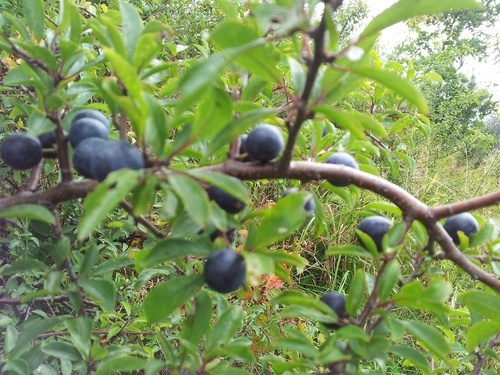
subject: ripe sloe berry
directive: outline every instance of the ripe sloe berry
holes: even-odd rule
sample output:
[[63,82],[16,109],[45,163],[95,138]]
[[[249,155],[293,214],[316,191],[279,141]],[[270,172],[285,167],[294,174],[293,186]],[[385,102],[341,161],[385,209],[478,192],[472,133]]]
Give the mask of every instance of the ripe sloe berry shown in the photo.
[[[362,220],[358,225],[357,229],[367,234],[374,242],[379,252],[382,252],[382,241],[383,237],[389,230],[392,225],[392,221],[385,217],[381,216],[371,216]],[[362,245],[364,245],[361,240]]]
[[244,283],[246,276],[246,267],[244,258],[231,248],[222,248],[212,253],[208,258],[204,268],[203,276],[208,286],[213,290],[220,293],[229,293],[238,290]]
[[458,235],[458,231],[462,231],[467,237],[478,232],[479,230],[479,226],[477,220],[468,212],[458,214],[449,217],[445,220],[444,227],[445,230],[457,245],[461,242]]
[[3,160],[9,167],[22,170],[31,168],[37,165],[42,160],[42,146],[38,138],[35,138],[25,133],[17,133],[9,136],[2,144],[0,152]]
[[248,135],[246,142],[246,148],[250,157],[262,162],[268,162],[275,158],[282,152],[284,145],[283,137],[277,127],[267,124],[263,124],[255,127]]
[[91,118],[99,121],[106,125],[107,129],[110,130],[111,126],[110,122],[106,116],[101,112],[96,110],[90,109],[85,109],[80,111],[73,117],[72,122],[73,123],[77,121],[82,118]]
[[241,211],[245,208],[245,204],[233,196],[223,190],[219,188],[214,186],[210,186],[207,190],[207,192],[209,199],[214,201],[225,211],[231,214],[235,214]]
[[[319,299],[328,305],[335,313],[339,319],[344,319],[346,316],[346,298],[343,294],[336,292],[327,292]],[[334,323],[323,323],[326,328],[333,329],[337,329],[341,327],[341,325]]]
[[72,122],[69,133],[69,139],[71,144],[73,148],[76,148],[80,142],[87,138],[95,137],[100,138],[107,140],[109,137],[109,130],[107,126],[102,122],[98,120],[88,117],[84,117]]
[[[343,165],[359,170],[358,164],[354,158],[350,155],[344,152],[337,152],[328,157],[325,162],[331,164],[336,164]],[[350,183],[347,181],[340,179],[331,179],[327,181],[335,186],[342,187],[348,186]]]

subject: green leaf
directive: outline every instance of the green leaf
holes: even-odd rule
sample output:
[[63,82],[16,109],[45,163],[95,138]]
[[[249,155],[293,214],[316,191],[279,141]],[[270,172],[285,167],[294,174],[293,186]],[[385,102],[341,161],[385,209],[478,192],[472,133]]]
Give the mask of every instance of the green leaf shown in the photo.
[[146,317],[149,323],[157,323],[164,320],[178,307],[193,295],[204,285],[204,278],[200,275],[188,275],[184,276],[174,277],[166,281],[149,291],[143,302],[143,306]]
[[90,280],[86,281],[81,281],[80,285],[85,291],[87,293],[93,296],[101,302],[105,309],[112,311],[114,308],[116,300],[116,287],[113,281],[106,280]]
[[433,327],[420,322],[410,321],[402,321],[402,324],[420,340],[424,343],[427,348],[439,357],[445,361],[448,361],[447,356],[451,350],[450,344],[441,333],[440,331]]
[[287,337],[283,338],[278,338],[275,342],[276,347],[282,349],[287,350],[304,355],[309,357],[314,358],[318,355],[318,349],[311,342],[309,338],[304,335],[299,331],[287,330]]
[[69,36],[69,40],[77,43],[80,41],[82,28],[82,24],[78,10],[75,4],[70,0],[65,0],[60,3],[62,3],[61,16],[61,20],[59,24],[59,31],[62,36],[68,38]]
[[107,216],[112,210],[116,208],[129,192],[136,186],[138,176],[143,172],[134,170],[124,169],[112,173],[92,192],[88,195],[83,205],[85,214],[78,226],[78,239],[81,241],[92,233],[96,228]]
[[4,335],[4,350],[6,354],[10,353],[15,347],[17,336],[18,335],[16,329],[11,325],[7,325]]
[[209,184],[212,186],[215,186],[228,193],[238,200],[248,205],[248,190],[245,184],[242,183],[241,180],[223,173],[210,171],[202,171],[193,170],[188,172],[186,173]]
[[44,4],[44,0],[23,0],[22,2],[24,14],[26,15],[28,25],[37,40],[39,41],[43,38],[44,34],[44,25],[45,17],[42,16],[45,14]]
[[23,205],[12,206],[0,211],[0,218],[25,218],[37,220],[43,222],[50,224],[55,224],[55,218],[51,212],[46,208],[40,205],[22,204]]
[[88,275],[94,277],[104,275],[110,272],[123,269],[129,266],[134,264],[134,260],[129,257],[115,257],[117,258],[112,258],[103,262],[93,269]]
[[392,298],[396,305],[410,307],[429,311],[437,313],[447,312],[447,307],[445,303],[451,293],[452,289],[451,285],[449,283],[439,279],[432,279],[427,288],[425,288],[421,281],[415,280],[403,286],[399,293],[395,294]]
[[210,332],[207,338],[207,353],[209,353],[217,347],[221,345],[226,344],[232,339],[238,330],[241,326],[244,316],[242,311],[239,307],[231,306],[224,311]]
[[173,238],[168,238],[157,243],[152,249],[144,250],[136,256],[136,266],[139,272],[143,269],[151,266],[160,264],[165,261],[180,258],[188,255],[203,256],[208,256],[210,253],[210,249],[203,246],[198,242],[185,239]]
[[492,222],[487,222],[484,226],[484,227],[480,229],[480,231],[473,236],[472,237],[469,244],[470,247],[475,247],[489,241],[491,241],[495,239],[495,226]]
[[213,305],[211,297],[204,291],[199,293],[195,300],[195,314],[188,316],[183,328],[182,336],[197,346],[205,334],[209,326],[213,311]]
[[17,273],[28,273],[36,271],[43,271],[47,268],[45,264],[36,259],[29,258],[19,259],[15,261],[10,265],[6,265],[0,269],[0,276],[8,276],[13,275]]
[[311,108],[315,112],[320,113],[326,116],[330,121],[334,123],[339,127],[344,129],[350,132],[354,136],[360,139],[365,139],[366,135],[365,136],[364,128],[360,121],[358,120],[358,116],[354,115],[350,112],[335,109],[325,105],[320,106]]
[[119,5],[122,21],[122,33],[127,51],[128,60],[131,61],[134,54],[135,49],[142,30],[142,20],[136,8],[124,0],[120,0]]
[[380,201],[375,201],[368,203],[365,207],[365,209],[370,210],[378,210],[389,213],[395,215],[399,217],[402,217],[402,210],[392,202]]
[[246,246],[255,246],[262,248],[287,237],[303,223],[305,219],[309,214],[303,207],[311,197],[310,193],[302,192],[298,192],[280,199],[272,208],[260,211],[263,216],[262,221],[256,231],[252,243]]
[[378,121],[368,114],[356,111],[349,111],[348,113],[356,118],[363,127],[365,129],[380,137],[387,137],[387,132],[383,125]]
[[167,130],[170,129],[166,119],[164,107],[152,96],[148,94],[144,94],[144,99],[148,107],[148,115],[146,121],[146,137],[151,139],[152,144],[154,144],[155,150],[157,155],[161,156],[163,151],[164,146],[167,135]]
[[192,133],[196,135],[197,139],[210,139],[223,128],[224,128],[226,124],[232,120],[232,104],[229,95],[223,90],[217,88],[213,88],[203,96],[198,104],[194,121]]
[[399,245],[401,244],[404,239],[404,238],[406,231],[406,225],[404,222],[400,222],[393,225],[389,230],[387,236],[387,247],[388,245],[387,251],[391,251]]
[[66,260],[68,255],[70,254],[71,248],[71,241],[69,237],[67,236],[61,236],[63,237],[59,238],[51,253],[54,260],[55,264],[60,265]]
[[101,363],[95,372],[96,375],[104,375],[108,374],[130,372],[142,370],[146,367],[148,361],[147,359],[130,356],[119,356],[105,360]]
[[4,370],[8,372],[9,370],[19,375],[25,375],[30,373],[30,368],[28,362],[21,358],[13,358],[8,361],[3,369]]
[[438,1],[432,0],[421,0],[417,1],[413,0],[400,0],[380,14],[375,17],[366,27],[362,32],[360,36],[364,37],[376,33],[390,26],[417,16],[424,15],[428,15],[460,9],[482,9],[482,4],[473,0],[442,0]]
[[42,347],[42,351],[47,354],[56,358],[69,360],[70,361],[78,361],[82,359],[80,354],[78,350],[73,346],[67,343],[63,342],[51,342],[49,343],[44,343]]
[[317,321],[324,324],[334,323],[338,323],[338,318],[335,313],[332,309],[327,313],[319,311],[313,306],[294,305],[290,305],[282,309],[279,313],[279,317],[284,318],[300,318],[305,319],[309,321]]
[[366,332],[362,329],[361,328],[354,325],[348,325],[343,327],[337,331],[337,339],[344,340],[359,340],[362,342],[369,343],[370,339]]
[[[232,343],[226,346],[217,348],[212,351],[212,354],[216,356],[222,356],[231,358],[240,359],[248,363],[255,363],[255,356],[252,350],[249,346],[250,344],[247,345],[243,344]],[[230,371],[232,375],[233,367]]]
[[356,270],[350,285],[346,301],[346,310],[350,315],[355,316],[357,312],[363,301],[365,290],[366,282],[364,270],[360,268]]
[[398,282],[401,273],[400,266],[399,262],[393,259],[387,265],[380,279],[378,287],[378,295],[381,301],[384,301],[390,297],[394,289]]
[[190,177],[182,174],[175,174],[173,173],[168,175],[168,181],[170,185],[184,205],[184,207],[191,218],[196,224],[203,228],[205,227],[209,216],[209,205],[208,198],[206,193],[197,182]]
[[429,362],[425,356],[420,352],[413,348],[409,346],[398,345],[394,345],[390,347],[389,346],[388,351],[400,356],[408,360],[409,361],[422,371],[424,375],[429,375],[431,372],[431,366]]
[[363,248],[359,246],[353,245],[343,245],[345,246],[331,248],[326,251],[325,255],[330,256],[339,256],[343,255],[359,257],[366,258],[374,258],[373,254],[372,254]]
[[424,225],[419,221],[414,221],[413,220],[412,225],[411,227],[416,238],[420,246],[425,246],[428,242],[429,237],[427,233],[427,231]]
[[218,48],[223,49],[227,49],[246,46],[249,47],[240,49],[239,53],[235,54],[236,62],[251,73],[263,79],[277,83],[281,82],[281,74],[277,67],[277,62],[270,47],[265,45],[255,46],[253,42],[261,40],[264,41],[258,31],[254,28],[235,21],[226,21],[218,26],[218,27],[211,35],[211,39]]
[[306,77],[305,69],[303,67],[298,61],[291,57],[288,57],[288,63],[290,70],[291,78],[291,82],[293,87],[295,91],[295,94],[298,98],[301,95],[305,85]]
[[220,75],[226,63],[226,59],[224,55],[220,54],[217,54],[205,60],[195,62],[180,78],[179,83],[179,87],[183,95],[180,103],[181,107],[188,106],[193,99],[197,99],[202,95],[204,91],[207,91],[218,80],[214,79]]
[[499,313],[500,311],[500,297],[496,295],[482,291],[469,291],[461,295],[461,299],[466,306],[472,311],[477,313],[486,318],[499,321],[500,317]]
[[414,104],[423,114],[428,114],[429,110],[426,100],[422,93],[412,84],[391,71],[374,68],[370,66],[359,66],[350,68],[351,71],[378,82],[393,90]]
[[92,319],[84,317],[78,317],[70,320],[66,320],[64,323],[70,334],[71,341],[75,347],[85,359],[87,359],[91,346],[91,342],[90,340],[94,323]]
[[466,339],[468,352],[473,352],[474,350],[482,341],[491,339],[491,338],[500,333],[500,320],[493,320],[491,321],[481,321],[475,324],[467,330]]
[[64,321],[64,318],[60,317],[48,317],[50,318],[38,319],[34,319],[27,322],[23,324],[18,336],[15,347],[13,351],[16,352],[22,350],[22,351],[26,350],[26,346],[32,341],[38,337],[39,335],[52,329],[57,325]]
[[298,306],[302,306],[306,307],[313,308],[317,311],[334,316],[336,315],[332,314],[332,309],[326,304],[310,295],[297,291],[286,291],[271,301],[272,304],[294,305]]

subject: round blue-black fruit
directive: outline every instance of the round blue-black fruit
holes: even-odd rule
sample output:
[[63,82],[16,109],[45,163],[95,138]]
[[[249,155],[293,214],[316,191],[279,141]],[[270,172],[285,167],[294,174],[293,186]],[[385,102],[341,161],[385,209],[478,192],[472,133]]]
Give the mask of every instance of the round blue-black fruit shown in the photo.
[[[334,311],[338,318],[338,319],[342,319],[346,318],[346,299],[345,295],[337,292],[327,292],[319,299],[325,303]],[[333,329],[337,329],[341,327],[341,325],[334,323],[323,323],[326,328]]]
[[42,146],[38,138],[35,138],[25,133],[16,133],[8,137],[2,144],[0,152],[2,158],[7,165],[12,168],[22,170],[33,168],[35,166],[42,160]]
[[214,252],[209,256],[205,265],[203,275],[206,282],[210,289],[220,293],[229,293],[238,290],[243,284],[246,277],[246,267],[244,258],[231,248],[223,248]]
[[[392,225],[392,221],[385,217],[381,216],[369,216],[371,217],[364,218],[358,225],[357,229],[365,233],[372,239],[376,246],[378,251],[382,253],[382,240],[384,236],[389,230]],[[364,246],[362,240],[361,242]]]
[[107,129],[110,130],[111,126],[110,122],[106,116],[101,112],[96,110],[90,109],[85,109],[80,111],[73,117],[72,122],[73,123],[83,118],[91,118],[99,121],[106,125]]
[[102,181],[106,178],[108,174],[116,170],[125,169],[137,170],[145,168],[145,161],[141,152],[135,147],[123,140],[114,140],[112,141],[107,141],[104,149],[98,152],[91,158],[90,167],[90,172],[93,178]]
[[73,148],[77,147],[79,143],[85,139],[94,137],[101,138],[105,140],[109,139],[109,129],[102,121],[98,120],[88,117],[84,117],[72,122],[69,132],[69,140]]
[[446,219],[444,224],[444,228],[448,235],[453,239],[454,243],[458,245],[460,241],[458,234],[459,231],[463,232],[467,237],[471,236],[479,231],[479,226],[477,221],[469,212],[465,212],[455,215],[451,216]]
[[214,186],[210,186],[207,190],[207,192],[209,199],[215,201],[219,207],[220,207],[225,211],[231,214],[235,214],[241,211],[245,208],[245,204],[230,194],[219,188]]
[[80,142],[74,151],[73,156],[73,166],[81,176],[88,178],[95,178],[92,172],[91,168],[92,160],[96,154],[100,153],[105,151],[109,142],[101,138],[91,137],[92,138],[87,138]]
[[277,127],[267,124],[263,124],[255,127],[248,135],[246,142],[246,148],[250,157],[261,162],[267,162],[272,160],[278,156],[282,152],[284,145],[284,140],[281,133]]
[[[354,169],[359,170],[358,164],[352,156],[347,153],[343,152],[337,152],[328,157],[325,162],[331,164],[346,165],[344,166],[350,167]],[[340,179],[329,179],[328,182],[335,186],[342,187],[348,186],[350,183],[347,181]]]
[[56,158],[57,154],[54,150],[55,147],[57,142],[56,137],[56,132],[54,131],[50,131],[52,132],[45,133],[38,136],[39,141],[40,141],[42,146],[43,156],[45,158]]

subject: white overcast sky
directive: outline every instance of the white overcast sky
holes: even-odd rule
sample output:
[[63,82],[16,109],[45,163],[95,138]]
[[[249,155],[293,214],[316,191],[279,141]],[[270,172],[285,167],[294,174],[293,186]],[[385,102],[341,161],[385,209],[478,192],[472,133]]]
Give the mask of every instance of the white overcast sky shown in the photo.
[[[481,87],[487,88],[494,96],[495,99],[500,101],[500,64],[493,61],[493,57],[490,61],[481,62],[475,61],[471,58],[469,58],[460,70],[461,71],[468,76],[475,75],[477,84]],[[408,34],[403,24],[398,24],[388,29],[384,30],[380,42],[389,48],[393,47],[398,42],[403,41]],[[370,19],[395,3],[398,0],[367,0],[370,12]],[[500,20],[497,20],[496,25],[497,30],[500,32]]]

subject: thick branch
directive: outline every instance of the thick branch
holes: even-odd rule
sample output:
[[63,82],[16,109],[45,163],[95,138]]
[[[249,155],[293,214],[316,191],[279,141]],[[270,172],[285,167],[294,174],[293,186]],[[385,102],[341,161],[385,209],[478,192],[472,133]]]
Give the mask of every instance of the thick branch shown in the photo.
[[[304,180],[339,179],[346,180],[357,186],[374,192],[390,200],[398,206],[409,220],[417,219],[427,227],[429,235],[442,247],[448,258],[470,275],[474,280],[478,280],[500,292],[500,279],[496,278],[475,265],[456,247],[451,238],[437,222],[440,217],[435,217],[433,208],[427,206],[400,187],[381,178],[345,166],[311,162],[292,162],[288,170],[281,170],[277,168],[276,164],[260,165],[230,161],[221,165],[203,168],[205,170],[212,170],[222,172],[241,179],[254,180],[265,178],[269,179],[284,178]],[[468,205],[480,207],[480,202],[483,206],[496,204],[496,199],[483,199],[479,198],[469,201]]]
[[0,199],[0,210],[2,210],[12,206],[23,204],[31,204],[50,203],[55,204],[77,198],[83,198],[98,186],[98,182],[94,180],[84,180],[82,181],[73,181],[65,183],[62,183],[53,188],[46,190],[33,193],[29,192],[22,192],[10,197]]
[[[475,265],[457,249],[452,240],[444,230],[436,221],[441,217],[435,215],[436,210],[425,205],[402,188],[379,177],[341,165],[302,161],[291,162],[289,168],[285,170],[279,169],[277,162],[264,165],[229,160],[222,164],[201,168],[199,170],[216,171],[245,180],[276,179],[286,178],[304,181],[341,179],[349,182],[361,188],[369,190],[388,199],[398,206],[404,213],[408,221],[419,220],[427,227],[429,234],[436,242],[440,244],[447,257],[466,272],[475,280],[479,280],[496,290],[500,292],[500,280],[489,274]],[[11,197],[0,200],[0,210],[19,204],[40,203],[49,202],[53,204],[72,199],[84,197],[97,186],[97,182],[92,180],[84,180],[86,181],[63,183],[52,189],[35,193],[23,192]],[[489,195],[468,201],[467,207],[483,207],[497,203],[496,195]],[[455,207],[461,207],[458,202]]]
[[440,219],[446,217],[458,214],[463,212],[467,212],[472,210],[494,205],[500,204],[500,190],[495,192],[491,193],[464,201],[441,206],[436,207],[432,209],[433,215],[436,219]]

